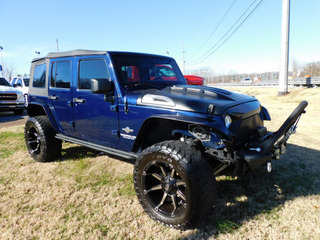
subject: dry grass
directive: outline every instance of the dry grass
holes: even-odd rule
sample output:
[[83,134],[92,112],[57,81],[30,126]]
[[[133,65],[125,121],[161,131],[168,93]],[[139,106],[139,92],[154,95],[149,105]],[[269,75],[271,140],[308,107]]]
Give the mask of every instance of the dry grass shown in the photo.
[[288,153],[274,164],[274,171],[269,175],[264,169],[249,174],[241,180],[228,176],[220,176],[217,180],[220,201],[207,218],[198,229],[183,231],[168,228],[151,220],[143,211],[139,204],[134,192],[132,178],[133,165],[128,163],[97,154],[79,146],[64,143],[63,155],[58,161],[49,163],[39,163],[32,160],[26,152],[23,137],[23,126],[0,129],[0,239],[317,239],[320,235],[320,144],[319,136],[320,89],[291,89],[289,95],[277,98],[277,88],[240,88],[232,89],[256,96],[270,112],[273,121],[267,124],[268,129],[276,130],[301,100],[309,100],[308,112],[302,117],[297,133],[290,139]]

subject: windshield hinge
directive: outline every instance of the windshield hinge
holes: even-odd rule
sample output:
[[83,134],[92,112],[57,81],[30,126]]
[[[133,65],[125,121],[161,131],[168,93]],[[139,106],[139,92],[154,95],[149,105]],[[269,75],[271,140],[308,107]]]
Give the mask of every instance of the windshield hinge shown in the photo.
[[124,111],[127,115],[129,111],[128,106],[127,98],[125,96],[124,103]]

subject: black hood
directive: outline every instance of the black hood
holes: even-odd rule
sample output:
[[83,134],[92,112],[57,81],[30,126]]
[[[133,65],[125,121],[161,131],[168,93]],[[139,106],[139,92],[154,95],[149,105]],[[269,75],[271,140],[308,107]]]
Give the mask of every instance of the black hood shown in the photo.
[[132,92],[127,93],[127,98],[128,104],[144,105],[163,108],[172,108],[170,109],[202,113],[207,113],[209,105],[211,104],[214,110],[214,114],[221,116],[226,109],[246,102],[257,101],[256,98],[245,95],[232,92],[217,88],[200,86],[181,85],[181,86],[168,87],[161,90],[151,89]]

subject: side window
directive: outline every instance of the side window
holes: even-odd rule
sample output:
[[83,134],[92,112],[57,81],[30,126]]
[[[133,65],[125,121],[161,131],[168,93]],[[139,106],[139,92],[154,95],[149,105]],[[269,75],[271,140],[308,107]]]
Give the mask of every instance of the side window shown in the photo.
[[60,88],[70,88],[70,75],[71,71],[70,66],[70,62],[68,61],[55,61],[57,62],[52,62],[51,73],[51,87]]
[[35,66],[33,80],[33,87],[39,88],[43,88],[45,87],[46,69],[46,63],[42,63],[44,64],[37,65]]
[[87,59],[85,60],[81,60],[79,64],[79,71],[78,88],[81,89],[91,89],[91,85],[90,80],[94,78],[97,79],[108,79],[109,77],[105,60],[103,59]]
[[29,87],[29,84],[30,78],[24,78],[24,83],[26,87]]

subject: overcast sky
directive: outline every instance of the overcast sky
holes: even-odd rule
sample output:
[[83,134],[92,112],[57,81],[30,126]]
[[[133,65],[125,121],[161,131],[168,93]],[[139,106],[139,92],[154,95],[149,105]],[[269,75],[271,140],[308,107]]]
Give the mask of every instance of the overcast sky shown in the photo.
[[[274,71],[279,71],[281,36],[281,16],[282,0],[164,0],[160,1],[146,0],[141,1],[123,0],[97,0],[93,1],[71,0],[44,1],[0,0],[0,44],[3,48],[2,54],[5,67],[13,65],[16,74],[29,73],[31,60],[37,56],[34,51],[39,51],[41,56],[45,56],[49,52],[57,51],[56,38],[59,42],[59,51],[65,51],[79,49],[144,52],[173,56],[182,69],[183,45],[185,50],[186,70],[210,67],[215,73],[226,73],[231,72],[244,73]],[[320,61],[320,0],[291,0],[290,51],[290,63],[294,59],[302,63]],[[234,33],[230,35],[257,5],[258,6],[252,14]]]

